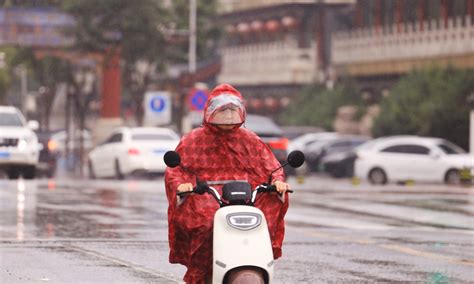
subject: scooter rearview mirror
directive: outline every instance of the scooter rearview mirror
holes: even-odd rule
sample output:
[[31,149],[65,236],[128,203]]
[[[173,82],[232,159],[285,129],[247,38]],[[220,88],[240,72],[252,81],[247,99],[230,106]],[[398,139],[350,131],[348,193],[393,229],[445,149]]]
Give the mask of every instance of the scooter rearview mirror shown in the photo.
[[296,150],[294,151],[292,151],[288,156],[287,161],[290,166],[294,168],[298,168],[299,167],[304,163],[305,159],[304,153],[300,151]]
[[174,151],[169,151],[165,153],[164,157],[164,161],[167,166],[171,168],[173,168],[179,166],[181,162],[181,159],[178,153]]

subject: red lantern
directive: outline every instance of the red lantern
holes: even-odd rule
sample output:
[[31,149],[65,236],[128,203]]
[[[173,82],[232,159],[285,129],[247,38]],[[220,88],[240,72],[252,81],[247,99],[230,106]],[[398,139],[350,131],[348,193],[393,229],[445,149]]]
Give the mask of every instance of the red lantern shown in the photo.
[[236,32],[236,27],[233,25],[227,25],[225,29],[225,30],[228,34],[232,34]]
[[265,23],[265,29],[269,32],[275,32],[279,30],[280,26],[279,22],[275,20],[270,20]]
[[270,109],[273,109],[277,107],[278,102],[275,98],[271,97],[267,97],[266,99],[265,97],[265,106]]
[[283,107],[287,107],[290,103],[290,98],[286,97],[282,97],[280,100],[280,105]]
[[261,99],[257,98],[252,98],[250,101],[250,106],[254,109],[258,110],[259,109],[263,106],[263,103]]
[[237,31],[240,33],[244,33],[242,34],[249,32],[250,29],[249,24],[245,23],[239,23],[237,26]]
[[294,17],[290,16],[286,16],[282,18],[281,22],[284,28],[285,27],[287,29],[292,29],[296,27],[297,25],[297,21]]
[[263,23],[260,21],[253,21],[250,25],[251,29],[256,32],[257,32],[261,31],[263,27]]

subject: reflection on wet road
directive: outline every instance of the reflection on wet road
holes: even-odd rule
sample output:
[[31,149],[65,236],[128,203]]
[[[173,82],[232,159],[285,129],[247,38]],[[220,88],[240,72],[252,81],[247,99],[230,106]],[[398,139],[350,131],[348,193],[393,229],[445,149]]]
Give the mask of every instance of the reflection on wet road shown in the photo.
[[[282,258],[276,264],[276,283],[421,281],[430,283],[469,282],[473,280],[474,246],[474,188],[446,187],[433,185],[372,187],[365,185],[354,186],[346,181],[335,181],[312,177],[303,184],[292,183],[295,189],[287,219],[287,229]],[[80,283],[133,282],[178,283],[184,272],[183,266],[168,264],[167,223],[167,203],[162,179],[151,181],[112,181],[64,180],[12,181],[0,180],[0,250],[2,262],[1,278],[4,283],[51,281],[56,283],[69,282]]]

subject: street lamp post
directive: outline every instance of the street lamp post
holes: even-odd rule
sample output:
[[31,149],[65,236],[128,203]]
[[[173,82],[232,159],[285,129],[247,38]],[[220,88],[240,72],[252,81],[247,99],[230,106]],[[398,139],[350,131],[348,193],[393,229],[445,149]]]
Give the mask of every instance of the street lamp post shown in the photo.
[[467,102],[469,105],[471,110],[470,111],[470,133],[469,137],[470,153],[473,157],[474,155],[474,92],[467,98]]
[[82,68],[80,67],[75,70],[74,77],[75,87],[75,104],[76,110],[78,114],[79,124],[79,146],[78,150],[79,174],[81,178],[84,177],[84,160],[85,156],[84,141],[84,137],[86,118],[86,113],[88,109],[90,98],[92,94],[95,82],[95,76],[92,70],[88,68]]
[[197,0],[190,0],[189,13],[189,26],[188,35],[189,39],[188,58],[188,74],[184,75],[181,83],[182,85],[181,91],[179,95],[179,112],[177,125],[179,132],[183,132],[183,130],[189,130],[191,122],[190,121],[191,118],[189,114],[186,114],[186,105],[185,105],[188,89],[188,88],[192,88],[195,82],[196,64],[197,59],[196,53],[197,37],[196,33],[197,27]]
[[197,41],[196,35],[196,31],[197,9],[197,5],[196,0],[190,0],[190,4],[189,25],[189,59],[188,57],[189,63],[189,73],[193,76],[196,71],[196,39]]
[[20,90],[19,103],[18,101],[20,111],[24,114],[26,114],[25,111],[25,102],[28,90],[27,81],[27,68],[23,65],[19,65],[13,70],[20,79]]

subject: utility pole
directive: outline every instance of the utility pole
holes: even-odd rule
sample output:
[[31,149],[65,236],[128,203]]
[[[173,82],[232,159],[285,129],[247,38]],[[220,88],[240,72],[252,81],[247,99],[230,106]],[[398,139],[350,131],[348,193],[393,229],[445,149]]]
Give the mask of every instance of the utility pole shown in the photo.
[[470,153],[474,158],[474,92],[470,94],[467,99],[467,102],[470,107],[470,131],[469,138],[470,136],[469,143],[469,147]]
[[24,65],[20,65],[16,68],[15,72],[20,78],[20,87],[19,106],[20,110],[26,117],[25,108],[25,103],[27,95],[27,69]]
[[189,25],[189,59],[188,57],[189,63],[189,73],[190,73],[192,77],[196,71],[196,31],[197,5],[196,0],[190,0],[190,4]]
[[179,117],[178,126],[178,131],[181,133],[189,128],[185,126],[191,123],[189,114],[185,114],[186,107],[185,105],[188,89],[188,88],[192,88],[195,82],[196,64],[196,47],[197,37],[196,33],[197,9],[197,0],[190,0],[189,23],[189,29],[188,33],[189,37],[188,62],[188,74],[185,85],[183,85],[180,95]]

